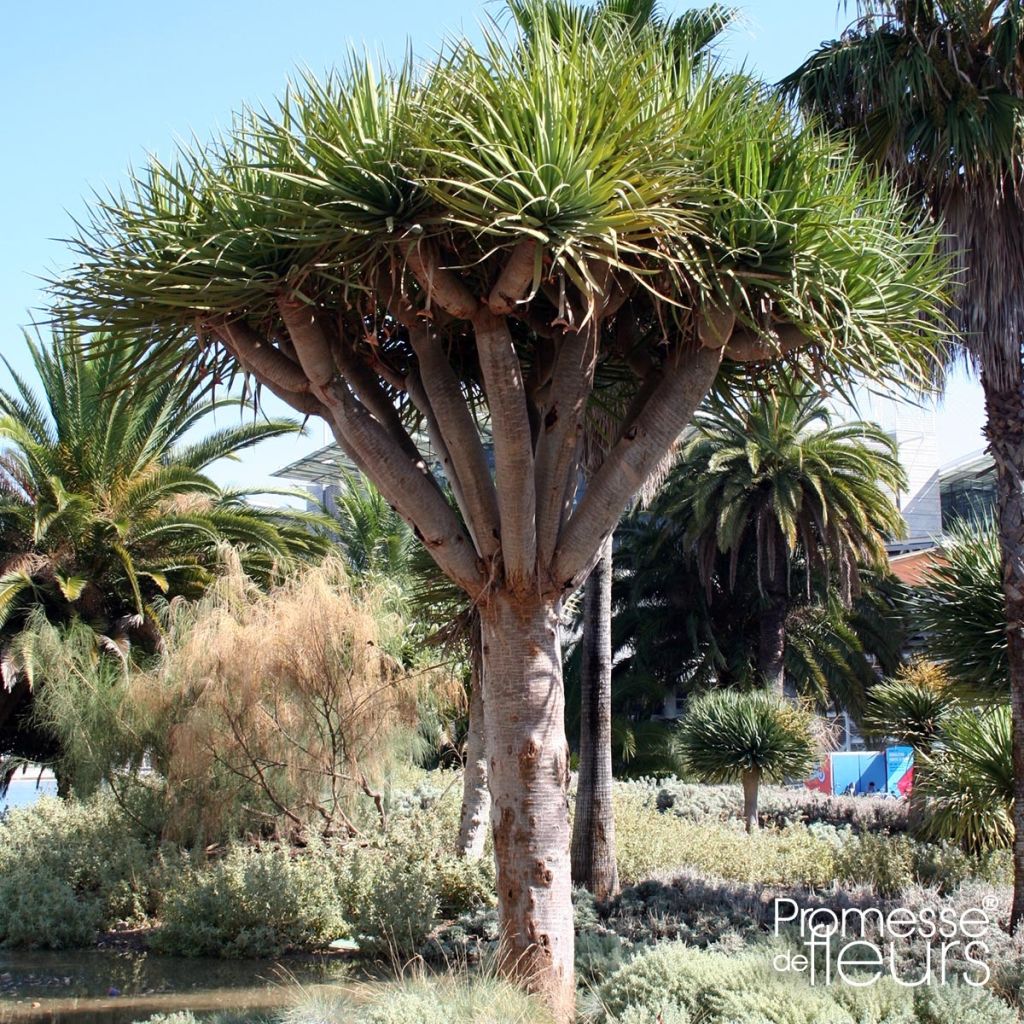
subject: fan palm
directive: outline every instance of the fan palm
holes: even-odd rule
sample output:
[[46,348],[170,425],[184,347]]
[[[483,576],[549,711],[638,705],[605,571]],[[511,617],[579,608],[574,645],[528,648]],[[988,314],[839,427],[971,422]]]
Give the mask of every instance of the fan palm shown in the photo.
[[987,414],[986,434],[996,467],[996,499],[1009,679],[1013,703],[1017,777],[1015,875],[1011,929],[1024,920],[1024,378],[1024,117],[1024,6],[1020,0],[860,0],[860,19],[840,39],[824,45],[783,83],[807,111],[852,138],[862,154],[909,192],[922,210],[943,223],[946,246],[960,269],[949,312],[961,342],[951,353],[964,357],[980,376]]
[[[434,558],[480,609],[487,692],[485,714],[497,864],[502,962],[546,996],[561,1020],[571,1018],[575,996],[559,615],[563,602],[585,579],[607,534],[686,425],[726,362],[771,361],[785,353],[828,378],[862,370],[876,380],[922,374],[929,368],[946,272],[933,231],[908,226],[903,199],[865,174],[842,146],[798,125],[780,101],[746,76],[721,76],[711,61],[671,52],[656,35],[610,24],[598,34],[563,13],[552,32],[547,0],[529,0],[539,11],[534,32],[485,27],[474,42],[454,40],[431,66],[380,70],[363,57],[323,81],[304,79],[275,113],[244,113],[220,141],[135,173],[123,193],[100,201],[74,242],[81,261],[53,290],[83,321],[152,337],[141,374],[158,380],[181,368],[233,365],[304,412],[324,418],[352,458],[417,532]],[[580,432],[595,385],[613,373],[628,383],[632,399],[616,422],[615,442],[576,499]],[[463,514],[457,517],[408,430],[407,412],[424,424]],[[485,405],[494,438],[493,471],[472,413]]]
[[149,391],[109,391],[108,384],[124,367],[112,352],[89,360],[74,333],[58,333],[48,342],[27,338],[30,355],[42,386],[41,394],[12,369],[13,387],[0,391],[0,575],[0,643],[3,647],[4,700],[0,704],[0,725],[8,727],[7,748],[26,742],[33,754],[31,734],[10,734],[12,715],[23,719],[33,680],[32,660],[15,657],[11,645],[33,610],[57,624],[80,620],[92,628],[108,651],[123,654],[133,642],[151,651],[158,641],[158,606],[174,597],[197,598],[214,577],[221,543],[237,545],[248,573],[264,579],[279,565],[324,552],[327,544],[310,530],[318,518],[293,510],[261,508],[248,503],[248,492],[219,488],[204,471],[217,460],[233,456],[266,438],[292,433],[299,428],[291,421],[263,420],[221,428],[201,438],[190,439],[214,411],[244,407],[236,398],[208,399],[185,380],[169,380]]
[[684,466],[670,514],[686,522],[684,540],[695,548],[702,576],[710,581],[721,553],[728,557],[728,586],[734,586],[742,564],[760,592],[759,667],[765,683],[782,694],[786,653],[786,620],[791,600],[792,577],[800,559],[806,591],[816,578],[834,579],[847,599],[858,589],[860,565],[885,566],[885,539],[902,535],[905,526],[892,497],[906,483],[894,441],[876,425],[861,421],[835,422],[812,384],[789,386],[732,402],[717,400],[695,418],[694,431],[682,448],[681,461]]
[[741,692],[723,690],[710,692],[691,700],[676,735],[679,751],[688,770],[707,782],[742,782],[744,798],[744,820],[748,833],[759,828],[758,809],[759,787],[762,781],[777,782],[804,777],[813,765],[817,752],[812,715],[804,709],[763,691]]

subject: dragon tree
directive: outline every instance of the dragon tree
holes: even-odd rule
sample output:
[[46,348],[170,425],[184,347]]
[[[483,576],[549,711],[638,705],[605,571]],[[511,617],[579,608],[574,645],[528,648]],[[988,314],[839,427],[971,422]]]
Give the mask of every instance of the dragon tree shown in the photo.
[[[863,173],[840,144],[802,126],[757,83],[669,51],[655,33],[610,29],[595,38],[576,8],[550,1],[539,8],[528,42],[514,27],[486,26],[479,44],[454,39],[431,64],[382,68],[362,57],[321,81],[305,77],[272,112],[243,111],[224,138],[137,171],[123,192],[98,200],[74,242],[81,261],[53,286],[55,306],[119,336],[146,334],[153,342],[136,375],[161,378],[173,373],[241,374],[305,415],[322,417],[350,457],[402,515],[445,573],[467,592],[479,611],[485,672],[485,730],[505,967],[548,998],[560,1020],[570,1018],[574,995],[567,745],[564,731],[560,615],[564,600],[584,581],[624,508],[669,451],[712,386],[782,357],[822,379],[862,373],[877,381],[925,374],[934,346],[945,273],[933,229],[914,228],[888,185]],[[585,413],[611,380],[630,391],[601,462],[583,483],[580,465]],[[413,437],[425,432],[459,506],[454,510]],[[477,431],[484,414],[493,436],[493,467]]]

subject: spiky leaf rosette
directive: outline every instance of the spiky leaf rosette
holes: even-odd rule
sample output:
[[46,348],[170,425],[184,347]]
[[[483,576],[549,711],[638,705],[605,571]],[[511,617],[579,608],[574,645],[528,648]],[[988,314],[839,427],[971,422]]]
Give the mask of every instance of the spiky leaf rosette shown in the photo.
[[940,661],[960,685],[969,689],[975,700],[1006,700],[1009,690],[1006,614],[1002,590],[1002,567],[998,534],[992,520],[954,523],[912,597],[912,611],[919,627],[927,635],[930,655]]
[[928,801],[924,827],[931,838],[954,840],[972,853],[1010,847],[1013,837],[1012,807],[1014,792],[1011,710],[1007,705],[980,713],[966,711],[950,719],[942,730],[941,743],[933,753],[923,758],[920,789]]
[[678,729],[676,741],[687,770],[705,781],[718,783],[739,781],[746,772],[760,772],[763,780],[779,782],[804,776],[813,765],[817,752],[813,728],[813,716],[803,708],[762,692],[711,691],[692,700]]
[[883,739],[890,738],[906,743],[921,751],[928,751],[939,737],[944,722],[962,706],[951,681],[944,671],[934,664],[919,662],[904,668],[894,677],[872,688],[869,694],[862,727],[866,735]]

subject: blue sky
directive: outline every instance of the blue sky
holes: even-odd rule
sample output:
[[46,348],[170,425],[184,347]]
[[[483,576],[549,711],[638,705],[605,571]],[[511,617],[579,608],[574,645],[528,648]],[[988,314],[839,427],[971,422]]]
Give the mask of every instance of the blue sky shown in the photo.
[[[0,94],[8,96],[0,184],[0,350],[18,370],[26,367],[21,332],[43,300],[39,276],[58,272],[69,260],[61,241],[73,232],[73,218],[82,216],[91,191],[118,187],[129,164],[143,162],[147,151],[169,156],[177,139],[204,138],[229,123],[232,111],[242,103],[271,105],[295,69],[323,70],[333,65],[353,43],[400,57],[410,39],[418,55],[428,57],[448,32],[473,32],[479,21],[501,8],[479,0],[308,0],[294,4],[253,0],[174,0],[168,4],[140,3],[136,0],[38,0],[6,6],[0,49]],[[832,0],[740,0],[744,20],[729,34],[723,54],[774,81],[793,68],[822,40],[834,37],[846,22],[846,13]],[[938,416],[939,448],[944,460],[982,447],[980,388],[960,376],[952,382]],[[215,475],[224,483],[252,486],[271,482],[267,473],[324,443],[323,428],[317,423],[307,437],[267,442],[241,462],[220,465]],[[662,0],[666,11],[682,10],[691,4]]]

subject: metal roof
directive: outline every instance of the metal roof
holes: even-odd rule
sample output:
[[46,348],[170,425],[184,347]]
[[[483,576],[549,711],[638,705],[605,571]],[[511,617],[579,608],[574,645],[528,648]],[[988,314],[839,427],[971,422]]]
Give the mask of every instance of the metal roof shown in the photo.
[[357,467],[336,443],[332,442],[319,449],[273,472],[272,476],[299,482],[322,485],[336,484],[343,475],[358,473]]
[[966,479],[986,476],[994,471],[994,465],[991,455],[984,449],[980,449],[944,464],[939,471],[940,480],[945,483],[959,479]]

